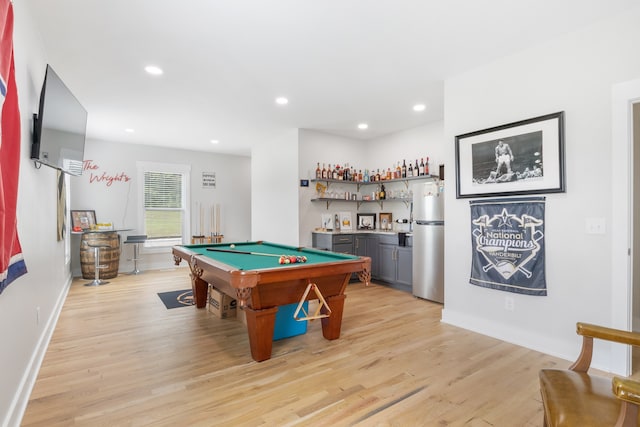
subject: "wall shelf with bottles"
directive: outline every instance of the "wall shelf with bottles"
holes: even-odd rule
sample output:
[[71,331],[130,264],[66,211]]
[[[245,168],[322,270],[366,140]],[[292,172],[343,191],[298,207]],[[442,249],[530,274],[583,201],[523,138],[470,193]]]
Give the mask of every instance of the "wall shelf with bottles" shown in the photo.
[[[311,182],[315,182],[319,184],[326,183],[325,188],[321,192],[316,185],[317,194],[322,194],[323,196],[311,199],[311,202],[325,202],[327,211],[332,202],[353,203],[357,204],[357,210],[363,203],[377,203],[384,210],[384,202],[403,202],[407,208],[412,201],[412,195],[404,190],[408,190],[410,183],[416,181],[439,180],[439,176],[429,175],[411,177],[376,181],[362,182],[327,179],[312,179]],[[399,196],[393,197],[393,196],[382,199],[376,199],[373,197],[369,199],[357,199],[358,195],[356,193],[350,194],[347,191],[346,194],[333,193],[329,198],[324,196],[325,192],[330,188],[331,184],[342,185],[356,185],[357,191],[364,187],[386,185],[395,183],[404,183],[404,189]],[[387,194],[392,194],[395,192],[387,190]]]
[[311,202],[326,202],[326,208],[328,209],[332,202],[338,202],[353,203],[357,204],[357,209],[359,209],[362,204],[373,203],[377,203],[382,210],[384,207],[384,202],[404,202],[407,208],[412,201],[412,198],[391,198],[379,200],[358,200],[339,198],[331,198],[321,197],[311,199]]
[[366,182],[360,181],[351,181],[328,179],[313,179],[309,182],[323,182],[327,184],[327,190],[332,183],[338,184],[351,185],[356,185],[357,191],[359,191],[361,186],[365,186],[378,185],[390,183],[396,183],[401,182],[405,184],[405,188],[409,189],[408,188],[411,181],[434,179],[439,179],[438,175],[424,175],[420,176],[411,177],[392,179],[388,179],[377,181],[370,181]]

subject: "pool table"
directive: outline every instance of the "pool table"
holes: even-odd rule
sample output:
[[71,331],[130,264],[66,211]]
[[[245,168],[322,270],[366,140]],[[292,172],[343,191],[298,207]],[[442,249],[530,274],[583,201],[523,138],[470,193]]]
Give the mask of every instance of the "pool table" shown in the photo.
[[[206,306],[208,282],[222,292],[236,299],[245,312],[252,357],[258,362],[270,359],[275,318],[278,306],[299,303],[309,283],[314,283],[330,308],[330,315],[321,319],[324,338],[330,340],[339,339],[346,288],[353,273],[357,273],[360,280],[368,284],[370,279],[370,258],[337,253],[308,248],[301,248],[262,241],[216,244],[202,244],[174,246],[172,250],[176,266],[184,259],[188,262],[191,272],[193,294],[198,309]],[[279,264],[280,255],[306,256],[306,262]],[[315,292],[309,292],[306,300],[316,299]],[[326,314],[327,310],[323,309],[321,313]]]

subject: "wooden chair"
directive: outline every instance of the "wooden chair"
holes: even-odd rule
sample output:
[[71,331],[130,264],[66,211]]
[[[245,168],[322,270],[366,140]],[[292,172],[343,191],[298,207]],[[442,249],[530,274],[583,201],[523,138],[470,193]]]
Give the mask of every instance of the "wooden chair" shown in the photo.
[[638,405],[640,405],[640,382],[629,378],[612,377],[614,379],[588,374],[592,356],[594,338],[636,346],[640,346],[640,333],[636,333],[583,323],[577,323],[577,333],[583,337],[582,349],[578,358],[568,370],[542,369],[539,374],[541,392],[544,409],[544,423],[545,427],[566,426],[578,426],[582,427],[595,426],[638,426]]

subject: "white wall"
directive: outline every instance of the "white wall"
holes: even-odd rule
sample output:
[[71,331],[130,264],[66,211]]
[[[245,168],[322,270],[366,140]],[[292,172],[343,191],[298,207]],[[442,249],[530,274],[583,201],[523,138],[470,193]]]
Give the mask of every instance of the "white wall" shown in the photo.
[[[613,304],[612,296],[617,286],[611,282],[611,195],[612,189],[611,90],[613,84],[640,76],[640,58],[637,54],[637,42],[640,38],[640,7],[616,19],[602,23],[447,80],[445,87],[445,127],[447,164],[454,164],[454,136],[460,134],[558,111],[565,111],[566,163],[567,193],[546,195],[546,248],[548,297],[536,297],[512,294],[469,285],[471,242],[470,235],[470,212],[468,200],[455,200],[455,192],[449,191],[446,197],[447,227],[445,247],[445,298],[444,321],[528,347],[569,359],[576,357],[580,345],[574,329],[577,320],[615,326],[615,306],[624,311],[626,302]],[[623,370],[611,361],[612,348],[604,345],[594,358],[594,364],[605,369]],[[602,235],[585,234],[585,218],[605,218],[608,231]],[[515,299],[515,311],[504,310],[504,298],[508,295]]]
[[298,190],[299,178],[297,165],[298,159],[298,130],[291,130],[277,135],[265,136],[264,140],[252,150],[251,165],[252,176],[251,181],[252,194],[251,207],[252,214],[251,225],[251,239],[275,242],[297,246],[299,241],[298,234]]
[[[445,156],[444,123],[440,121],[388,135],[368,142],[367,149],[370,163],[375,165],[401,162],[405,159],[415,165],[416,160],[429,158],[429,174],[438,176],[439,170],[439,165],[444,164]],[[409,219],[411,215],[410,204],[394,202],[396,203],[384,203],[383,209],[375,208],[374,211],[391,212],[393,219]],[[395,183],[386,186],[387,191],[400,191],[405,189],[403,183]],[[454,181],[450,181],[452,190]],[[450,172],[447,177],[454,177]]]
[[[334,165],[338,164],[342,165],[349,164],[359,169],[363,169],[367,163],[366,146],[365,142],[321,132],[310,130],[299,130],[299,155],[298,164],[300,176],[304,179],[314,179],[318,161],[322,169],[322,163]],[[312,247],[312,237],[311,232],[316,228],[321,226],[321,214],[335,214],[341,212],[351,212],[353,221],[356,221],[356,204],[338,201],[332,202],[328,208],[326,203],[320,202],[311,203],[310,200],[317,196],[315,183],[310,183],[308,188],[299,187],[299,203],[298,207],[300,220],[299,229],[300,246]],[[328,190],[335,193],[356,192],[355,186],[332,183]]]
[[15,16],[14,47],[16,73],[21,116],[22,133],[17,215],[19,235],[28,272],[8,286],[0,296],[0,336],[2,340],[0,351],[0,425],[17,425],[25,407],[56,318],[71,281],[70,267],[65,261],[65,243],[56,239],[56,170],[46,167],[36,170],[30,157],[32,114],[37,112],[40,89],[44,78],[46,62],[42,43],[23,4],[17,1],[14,5]]
[[407,160],[407,166],[409,161],[415,164],[416,159],[429,158],[430,175],[438,175],[439,170],[438,166],[444,163],[445,159],[445,148],[446,142],[444,136],[443,122],[439,121],[381,137],[367,142],[367,156],[369,163],[377,165],[388,165],[390,162],[394,164],[399,161]]
[[[217,203],[220,207],[220,227],[226,241],[242,241],[250,239],[251,203],[251,162],[249,157],[216,154],[203,152],[92,140],[88,140],[85,149],[85,169],[82,176],[72,178],[71,195],[71,209],[86,210],[95,210],[97,222],[111,222],[117,229],[133,229],[122,233],[123,240],[130,234],[143,234],[140,204],[141,190],[135,162],[140,161],[189,166],[191,179],[190,187],[191,227],[190,235],[210,233],[210,208]],[[142,249],[139,265],[140,270],[165,268],[174,264],[170,248],[157,249]],[[79,259],[80,235],[73,235],[72,240],[72,268],[75,276],[81,275]],[[125,246],[120,258],[120,272],[133,271],[132,249]],[[216,176],[216,189],[202,187],[202,172],[214,172]],[[204,208],[203,230],[200,230],[200,205]]]

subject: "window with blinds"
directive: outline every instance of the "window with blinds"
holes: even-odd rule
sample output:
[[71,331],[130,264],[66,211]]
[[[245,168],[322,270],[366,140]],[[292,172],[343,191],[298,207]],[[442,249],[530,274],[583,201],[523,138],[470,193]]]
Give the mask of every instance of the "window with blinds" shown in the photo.
[[183,174],[145,171],[144,176],[144,219],[145,231],[149,240],[158,239],[182,239],[183,222],[184,218],[183,193]]

